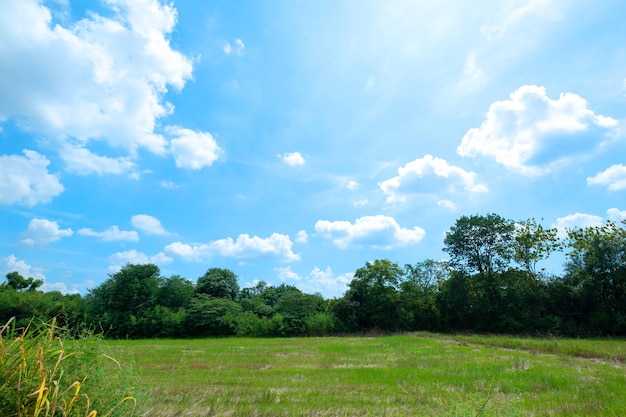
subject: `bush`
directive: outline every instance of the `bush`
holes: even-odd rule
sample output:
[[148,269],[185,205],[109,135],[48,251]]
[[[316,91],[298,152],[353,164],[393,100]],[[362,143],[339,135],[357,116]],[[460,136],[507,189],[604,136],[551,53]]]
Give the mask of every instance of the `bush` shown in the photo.
[[15,327],[15,322],[12,318],[8,323],[0,328],[0,415],[7,417],[72,417],[77,416],[88,417],[103,416],[107,417],[130,416],[135,415],[136,399],[129,395],[132,391],[132,376],[120,366],[117,361],[104,353],[103,342],[99,337],[88,335],[72,340],[64,341],[61,335],[64,331],[56,326],[56,320],[38,325],[31,324],[25,328],[19,329]]

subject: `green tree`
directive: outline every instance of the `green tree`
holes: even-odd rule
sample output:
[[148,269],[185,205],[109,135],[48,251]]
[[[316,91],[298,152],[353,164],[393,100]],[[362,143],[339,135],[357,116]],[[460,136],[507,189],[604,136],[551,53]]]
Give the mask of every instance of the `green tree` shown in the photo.
[[590,318],[587,327],[597,329],[604,333],[613,334],[626,334],[626,234],[625,221],[620,224],[608,221],[605,225],[568,230],[568,244],[571,249],[566,273],[568,281],[577,289],[581,307],[587,310],[585,316]]
[[405,280],[400,284],[402,305],[412,319],[407,330],[428,330],[433,331],[439,329],[441,322],[441,318],[437,303],[437,297],[440,286],[450,277],[450,268],[447,261],[443,261],[426,260],[413,265],[405,265]]
[[181,308],[186,309],[195,292],[195,287],[192,281],[176,275],[174,275],[169,278],[160,281],[157,293],[156,304],[170,309],[175,311]]
[[472,315],[472,297],[470,281],[470,276],[465,272],[456,270],[451,272],[450,278],[442,283],[437,299],[437,305],[442,317],[442,321],[445,329],[450,331],[467,330],[471,330],[475,327]]
[[515,235],[513,245],[514,252],[513,259],[518,263],[530,274],[534,277],[539,277],[536,268],[537,262],[548,258],[551,253],[561,248],[561,244],[558,238],[556,228],[545,228],[533,219],[529,219],[516,225]]
[[148,319],[152,314],[160,281],[161,281],[159,267],[153,264],[128,264],[119,271],[109,276],[107,280],[97,287],[89,291],[86,300],[88,304],[91,319],[102,326],[112,337],[152,337],[151,327]]
[[513,256],[513,246],[515,226],[513,220],[508,220],[496,214],[489,214],[485,216],[481,215],[463,216],[457,220],[454,226],[446,233],[443,250],[450,255],[450,262],[453,267],[469,272],[476,272],[480,273],[504,270]]
[[356,317],[359,328],[364,330],[377,329],[388,331],[394,331],[402,328],[410,319],[404,314],[406,310],[402,310],[399,287],[405,272],[395,263],[386,259],[367,262],[364,267],[357,269],[348,290],[344,296],[356,309]]
[[361,330],[359,324],[357,317],[357,311],[359,307],[359,302],[349,299],[345,297],[330,300],[328,303],[327,311],[334,319],[333,329],[339,332],[355,332]]
[[307,333],[307,320],[317,313],[321,313],[321,307],[320,296],[316,295],[305,294],[298,289],[283,293],[275,305],[274,310],[283,317],[286,335],[301,335]]
[[205,274],[198,279],[196,286],[196,294],[207,294],[216,298],[228,298],[231,300],[235,300],[239,291],[239,286],[237,281],[237,277],[230,269],[216,268],[210,268]]
[[227,297],[221,298],[214,297],[208,294],[201,293],[193,297],[187,312],[188,326],[194,336],[221,335],[232,335],[236,333],[236,326],[237,316],[243,312],[239,304]]
[[20,291],[25,290],[33,291],[43,285],[43,280],[37,279],[31,277],[25,278],[16,271],[14,271],[6,274],[7,283],[2,285],[8,285],[8,287],[12,288],[16,291]]

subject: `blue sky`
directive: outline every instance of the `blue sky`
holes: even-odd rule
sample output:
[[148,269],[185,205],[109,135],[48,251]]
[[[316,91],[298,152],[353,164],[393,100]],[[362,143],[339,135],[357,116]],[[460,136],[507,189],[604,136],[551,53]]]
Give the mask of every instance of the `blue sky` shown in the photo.
[[[561,229],[626,219],[626,24],[626,4],[619,0],[427,1],[179,1],[168,3],[152,0],[67,1],[5,0],[0,7],[0,273],[14,271],[46,280],[44,289],[86,293],[126,263],[156,262],[165,277],[175,274],[194,280],[211,267],[231,268],[244,288],[259,279],[277,285],[283,282],[328,297],[341,296],[354,271],[370,260],[386,258],[402,264],[443,258],[443,235],[461,215],[496,213],[513,220],[536,219]],[[561,273],[560,261],[547,266],[553,273]]]

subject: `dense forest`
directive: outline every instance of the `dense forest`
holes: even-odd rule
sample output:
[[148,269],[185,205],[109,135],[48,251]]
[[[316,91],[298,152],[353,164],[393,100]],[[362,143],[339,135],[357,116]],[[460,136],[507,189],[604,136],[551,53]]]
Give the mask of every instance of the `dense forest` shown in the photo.
[[[15,317],[22,326],[34,318],[46,320],[52,317],[71,330],[94,329],[114,338],[195,337],[222,335],[259,336],[283,336],[412,331],[456,332],[461,331],[499,333],[580,336],[626,335],[626,222],[608,222],[600,226],[572,229],[561,238],[556,229],[544,227],[533,219],[517,222],[492,214],[460,217],[445,235],[442,249],[450,256],[448,261],[426,260],[402,267],[387,259],[373,261],[356,270],[346,292],[341,298],[325,299],[319,294],[307,294],[292,285],[271,286],[262,281],[250,288],[240,288],[235,273],[227,269],[211,268],[194,282],[181,276],[162,277],[158,266],[151,264],[127,265],[85,295],[40,291],[41,281],[11,271],[0,286],[0,323]],[[538,265],[557,251],[567,255],[561,276],[547,275]]]

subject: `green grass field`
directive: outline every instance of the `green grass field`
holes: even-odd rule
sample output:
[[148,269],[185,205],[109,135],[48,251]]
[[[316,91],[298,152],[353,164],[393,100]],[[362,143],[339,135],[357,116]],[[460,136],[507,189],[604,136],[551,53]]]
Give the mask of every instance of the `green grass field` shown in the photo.
[[122,362],[133,364],[151,401],[140,405],[149,417],[198,416],[546,416],[626,416],[626,341],[609,340],[522,339],[509,337],[414,335],[363,337],[268,339],[228,338],[224,339],[114,341],[108,342],[114,356]]

